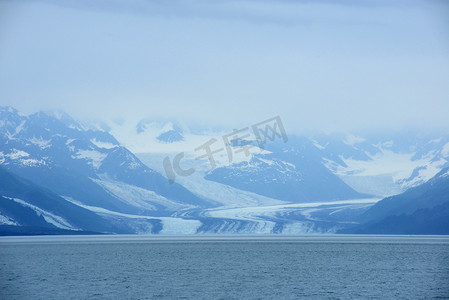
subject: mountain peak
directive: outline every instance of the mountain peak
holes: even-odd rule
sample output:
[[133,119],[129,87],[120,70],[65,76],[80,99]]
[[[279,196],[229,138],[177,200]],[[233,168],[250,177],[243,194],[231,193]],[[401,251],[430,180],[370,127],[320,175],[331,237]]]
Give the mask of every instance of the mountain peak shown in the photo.
[[9,113],[18,114],[18,110],[10,106],[0,106],[0,113],[4,112]]

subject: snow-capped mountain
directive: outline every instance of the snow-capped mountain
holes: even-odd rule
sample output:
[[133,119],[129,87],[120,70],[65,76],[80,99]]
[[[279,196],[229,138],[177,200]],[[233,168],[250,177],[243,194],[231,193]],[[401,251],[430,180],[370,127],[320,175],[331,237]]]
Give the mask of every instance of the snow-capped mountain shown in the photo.
[[317,154],[316,148],[308,139],[291,136],[288,143],[277,142],[266,145],[270,153],[264,154],[254,154],[250,160],[216,169],[206,174],[205,179],[211,180],[269,197],[295,203],[343,200],[362,198],[368,196],[357,192],[350,187],[323,165],[320,158]]
[[[0,113],[1,126],[0,133],[0,163],[2,167],[23,178],[52,191],[73,204],[92,210],[116,219],[116,223],[127,223],[123,219],[132,219],[134,215],[144,215],[149,218],[138,221],[147,223],[148,232],[155,231],[152,224],[155,216],[160,217],[169,216],[173,213],[199,206],[207,207],[210,203],[190,192],[178,184],[170,184],[162,175],[146,166],[128,150],[120,145],[109,133],[103,131],[87,129],[67,115],[53,115],[40,112],[25,117],[12,108],[1,108]],[[113,213],[129,214],[132,216],[120,216]],[[138,232],[147,232],[139,229]]]
[[144,119],[139,121],[136,127],[137,134],[144,134],[148,135],[151,131],[155,135],[157,140],[164,143],[170,143],[182,141],[184,140],[182,125],[177,122],[171,122],[169,121],[164,124],[159,122],[155,122],[154,120],[150,119]]
[[378,202],[359,217],[362,224],[344,231],[347,233],[365,233],[388,234],[449,234],[449,168],[445,168],[425,183],[410,189],[403,193],[392,197],[388,197]]
[[98,215],[88,210],[71,203],[60,197],[47,189],[38,186],[28,181],[13,174],[0,166],[0,219],[2,225],[11,226],[23,226],[29,228],[62,229],[63,230],[88,231],[101,232],[131,232],[123,227],[116,226]]
[[417,132],[400,132],[396,133],[386,133],[368,134],[356,136],[347,134],[320,135],[310,138],[320,150],[320,154],[325,165],[349,185],[359,192],[383,196],[394,195],[425,182],[431,178],[443,168],[449,165],[449,134],[428,134],[424,135]]
[[[415,132],[384,133],[359,135],[343,134],[315,135],[304,137],[297,137],[290,135],[287,143],[280,141],[269,143],[264,151],[256,147],[251,148],[251,156],[235,155],[230,163],[225,151],[214,155],[217,168],[213,170],[207,160],[197,160],[198,153],[193,150],[213,138],[217,139],[217,149],[223,135],[229,133],[220,129],[212,133],[209,129],[192,131],[184,128],[184,141],[171,143],[169,148],[155,138],[147,144],[143,143],[136,147],[138,151],[137,156],[150,167],[164,175],[163,161],[166,156],[173,158],[176,153],[184,152],[182,164],[183,169],[194,168],[195,172],[187,177],[177,176],[175,180],[199,196],[216,201],[218,207],[200,211],[189,211],[183,215],[202,220],[200,232],[271,232],[286,233],[295,228],[297,233],[314,232],[331,232],[342,226],[348,226],[340,222],[355,222],[353,217],[386,195],[397,194],[430,178],[447,164],[446,146],[447,135],[441,134],[419,135]],[[139,136],[134,127],[126,138],[130,140],[132,135]],[[293,202],[305,202],[298,204],[290,204]]]
[[[183,123],[167,120],[144,119],[136,123],[117,120],[110,122],[80,123],[63,113],[36,113],[29,116],[22,115],[12,108],[0,108],[0,164],[4,171],[29,184],[22,185],[22,189],[44,189],[54,194],[41,202],[4,190],[0,195],[0,225],[56,226],[57,230],[83,230],[107,232],[150,233],[274,233],[284,234],[307,233],[328,233],[351,227],[360,215],[385,195],[392,195],[426,181],[448,164],[449,136],[439,134],[420,136],[415,134],[363,135],[319,135],[306,137],[288,136],[288,141],[278,140],[267,143],[262,150],[252,138],[233,140],[227,145],[224,138],[230,132],[218,130],[191,130]],[[80,226],[67,210],[51,209],[50,201],[79,209],[81,215],[87,213],[102,226]],[[177,174],[173,184],[169,182],[166,161],[173,163],[178,154],[182,154],[181,170],[194,170],[187,175]],[[215,169],[204,155],[202,146],[213,141]],[[28,223],[24,222],[24,216],[33,216]],[[243,147],[250,144],[254,145],[246,152]]]
[[116,119],[105,122],[107,123],[108,132],[115,137],[133,153],[160,152],[164,152],[164,153],[176,151],[180,148],[188,148],[189,143],[195,140],[196,135],[191,133],[188,127],[182,122],[171,120],[146,118],[135,122],[128,120],[118,120]]
[[[263,154],[256,148],[250,150],[252,154],[266,160],[276,159],[291,163],[292,153],[296,151],[300,153],[306,151],[307,160],[298,162],[301,166],[306,165],[311,161],[318,164],[315,169],[320,169],[324,166],[352,189],[361,194],[375,195],[382,197],[397,194],[427,181],[444,167],[448,165],[449,157],[449,134],[442,132],[436,132],[425,134],[419,131],[397,131],[361,132],[356,135],[348,133],[318,134],[301,137],[289,136],[289,142],[285,143],[272,143]],[[192,130],[184,123],[168,120],[155,122],[150,119],[145,119],[137,123],[112,123],[110,132],[154,169],[158,170],[164,175],[164,170],[160,168],[163,158],[168,155],[184,152],[186,156],[184,164],[190,167],[195,165],[200,169],[207,169],[207,165],[203,164],[199,161],[187,161],[197,156],[194,150],[212,138],[219,140],[229,131],[221,129],[213,131],[207,128],[200,130]],[[259,176],[267,175],[266,180],[275,179],[277,175],[270,175],[284,171],[280,167],[278,172],[270,170],[274,166],[266,164],[264,173],[264,164],[256,160],[249,164],[253,156],[249,157],[239,156],[233,157],[232,163],[228,162],[226,154],[216,155],[217,166],[225,169],[215,170],[215,173],[221,172],[235,172],[239,167],[250,166],[257,163],[260,171]],[[170,128],[177,128],[175,132],[182,133],[182,140],[168,142],[156,139],[163,132],[171,132]],[[216,177],[212,174],[203,175],[218,182],[222,182],[227,175],[223,173]],[[236,182],[240,188],[245,186],[254,177],[242,182]],[[282,148],[273,148],[277,144]],[[249,172],[250,168],[244,168]]]

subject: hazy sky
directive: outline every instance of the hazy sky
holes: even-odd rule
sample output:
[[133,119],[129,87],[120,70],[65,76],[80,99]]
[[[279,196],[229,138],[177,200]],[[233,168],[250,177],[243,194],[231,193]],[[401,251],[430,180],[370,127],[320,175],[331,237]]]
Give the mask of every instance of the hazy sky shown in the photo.
[[81,1],[0,1],[0,105],[12,105],[26,113],[42,109],[62,109],[76,117],[133,118],[137,119],[150,116],[167,117],[228,126],[251,124],[279,114],[290,131],[300,131],[304,129],[342,129],[414,126],[449,128],[449,1],[292,1],[267,0],[231,1],[105,1]]

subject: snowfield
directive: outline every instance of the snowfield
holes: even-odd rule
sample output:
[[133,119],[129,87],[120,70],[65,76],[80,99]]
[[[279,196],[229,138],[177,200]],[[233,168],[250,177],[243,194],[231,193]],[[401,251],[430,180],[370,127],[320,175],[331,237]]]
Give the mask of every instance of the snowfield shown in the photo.
[[100,151],[90,150],[78,150],[78,152],[71,158],[78,159],[85,159],[96,169],[98,169],[101,165],[103,161],[107,156],[107,154],[99,152]]
[[354,189],[362,193],[373,194],[381,196],[389,196],[400,193],[409,188],[425,182],[437,174],[447,161],[444,158],[437,161],[433,160],[432,153],[420,159],[414,159],[415,153],[396,153],[387,149],[380,148],[381,154],[373,155],[366,153],[370,158],[370,160],[357,160],[350,158],[339,157],[347,166],[342,166],[328,159],[324,160],[326,166],[350,186]]

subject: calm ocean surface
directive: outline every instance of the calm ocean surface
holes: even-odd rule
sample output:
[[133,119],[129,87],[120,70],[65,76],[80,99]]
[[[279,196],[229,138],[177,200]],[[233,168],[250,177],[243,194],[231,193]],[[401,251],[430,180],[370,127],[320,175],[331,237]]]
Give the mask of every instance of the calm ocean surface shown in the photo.
[[408,299],[449,298],[449,237],[385,236],[300,236],[296,237],[264,236],[118,236],[0,237],[0,299],[289,299],[312,298],[337,299],[370,298],[386,299],[393,298]]

